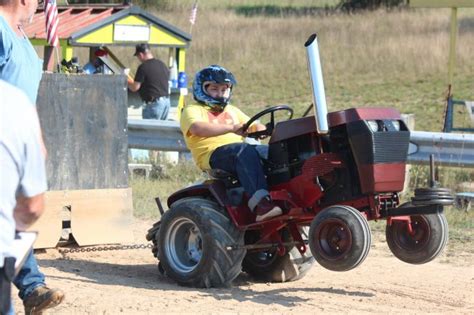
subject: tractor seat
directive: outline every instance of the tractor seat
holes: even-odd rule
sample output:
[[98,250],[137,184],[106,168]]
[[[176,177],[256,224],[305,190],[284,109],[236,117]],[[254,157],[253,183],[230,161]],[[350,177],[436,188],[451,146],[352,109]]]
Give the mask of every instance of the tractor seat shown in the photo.
[[224,182],[227,188],[228,187],[232,187],[240,185],[238,179],[235,175],[220,169],[208,169],[210,170],[206,170],[206,172],[211,178],[220,180]]

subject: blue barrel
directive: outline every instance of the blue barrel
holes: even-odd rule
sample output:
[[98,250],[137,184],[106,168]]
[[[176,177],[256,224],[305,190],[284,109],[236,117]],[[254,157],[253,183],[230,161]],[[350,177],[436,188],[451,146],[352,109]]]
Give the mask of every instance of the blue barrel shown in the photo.
[[187,86],[187,76],[185,72],[179,72],[178,77],[178,88],[186,88]]

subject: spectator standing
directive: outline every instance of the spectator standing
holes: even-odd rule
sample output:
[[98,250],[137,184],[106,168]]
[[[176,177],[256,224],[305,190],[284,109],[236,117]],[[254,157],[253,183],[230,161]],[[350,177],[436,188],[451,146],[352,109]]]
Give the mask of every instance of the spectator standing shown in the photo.
[[41,136],[39,123],[36,111],[25,94],[20,90],[0,79],[0,173],[2,177],[0,184],[0,286],[0,314],[14,314],[10,296],[10,283],[13,279],[15,261],[11,253],[12,244],[15,236],[15,230],[24,231],[37,220],[44,210],[44,193],[47,188],[44,159],[40,140]]
[[19,0],[0,0],[0,78],[19,88],[26,93],[32,104],[36,104],[36,100],[40,81],[42,74],[42,61],[38,56],[32,45],[23,30],[24,25],[28,24],[31,20],[37,8],[37,0],[31,0],[23,1]]
[[[38,0],[0,0],[0,79],[6,81],[22,90],[29,98],[33,111],[35,108],[37,95],[42,73],[42,63],[23,30],[24,26],[31,22],[38,5]],[[57,289],[51,289],[46,286],[44,274],[40,272],[36,259],[31,251],[22,268],[14,280],[14,284],[19,290],[19,296],[23,301],[26,314],[32,314],[39,313],[44,309],[58,305],[64,298],[64,293]],[[45,153],[41,135],[39,139]]]
[[154,58],[152,53],[148,44],[144,43],[136,45],[136,50],[134,55],[138,58],[141,63],[137,70],[134,80],[135,81],[129,80],[128,85],[129,89],[133,92],[139,92],[140,96],[143,101],[142,118],[145,119],[151,119],[166,120],[168,116],[170,106],[169,89],[169,69],[161,60]]

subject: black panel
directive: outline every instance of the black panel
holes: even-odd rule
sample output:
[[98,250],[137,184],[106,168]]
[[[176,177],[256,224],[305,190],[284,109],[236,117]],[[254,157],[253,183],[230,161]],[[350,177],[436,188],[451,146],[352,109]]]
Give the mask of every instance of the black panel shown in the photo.
[[336,169],[330,174],[319,178],[320,183],[324,189],[324,194],[320,205],[333,204],[339,202],[353,199],[357,196],[361,195],[359,180],[359,175],[348,139],[346,125],[340,125],[335,127],[330,128],[330,152],[337,153],[344,162],[345,167]]
[[364,121],[358,121],[347,124],[347,129],[349,136],[349,140],[353,149],[354,155],[359,165],[386,163],[396,163],[405,162],[407,159],[407,154],[408,150],[410,133],[401,121],[401,131],[391,130],[391,125],[387,122],[379,122],[385,126],[382,131],[374,132],[371,131]]
[[127,100],[125,76],[111,75],[78,75],[44,74],[40,86],[39,95],[37,105],[48,154],[47,163],[48,184],[50,190],[121,188],[128,187],[127,162],[127,150],[128,146],[127,131]]
[[301,169],[305,160],[312,156],[316,155],[315,144],[313,143],[317,140],[315,132],[272,143],[269,146],[269,157],[268,162],[265,163],[268,185],[274,185],[286,182],[292,178],[301,174]]

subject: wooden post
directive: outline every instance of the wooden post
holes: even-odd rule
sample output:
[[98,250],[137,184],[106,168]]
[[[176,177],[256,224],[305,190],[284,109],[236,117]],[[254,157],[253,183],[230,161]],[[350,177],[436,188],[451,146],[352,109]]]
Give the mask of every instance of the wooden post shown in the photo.
[[62,58],[66,60],[66,61],[70,61],[72,59],[73,55],[73,47],[68,45],[67,42],[65,44],[61,43],[61,50]]
[[43,71],[53,71],[54,64],[54,60],[53,56],[54,52],[54,47],[50,46],[44,46],[44,56],[43,67]]
[[456,48],[456,41],[458,29],[457,14],[457,8],[463,7],[465,8],[470,7],[474,7],[474,0],[410,0],[409,4],[412,7],[437,8],[451,8],[450,35],[450,44],[448,66],[448,98],[452,96],[453,81],[454,73],[455,62]]
[[451,8],[451,20],[450,47],[449,53],[448,70],[448,81],[449,93],[448,98],[452,95],[453,80],[455,63],[456,47],[456,40],[458,31],[457,14],[457,9],[458,8],[455,7]]

